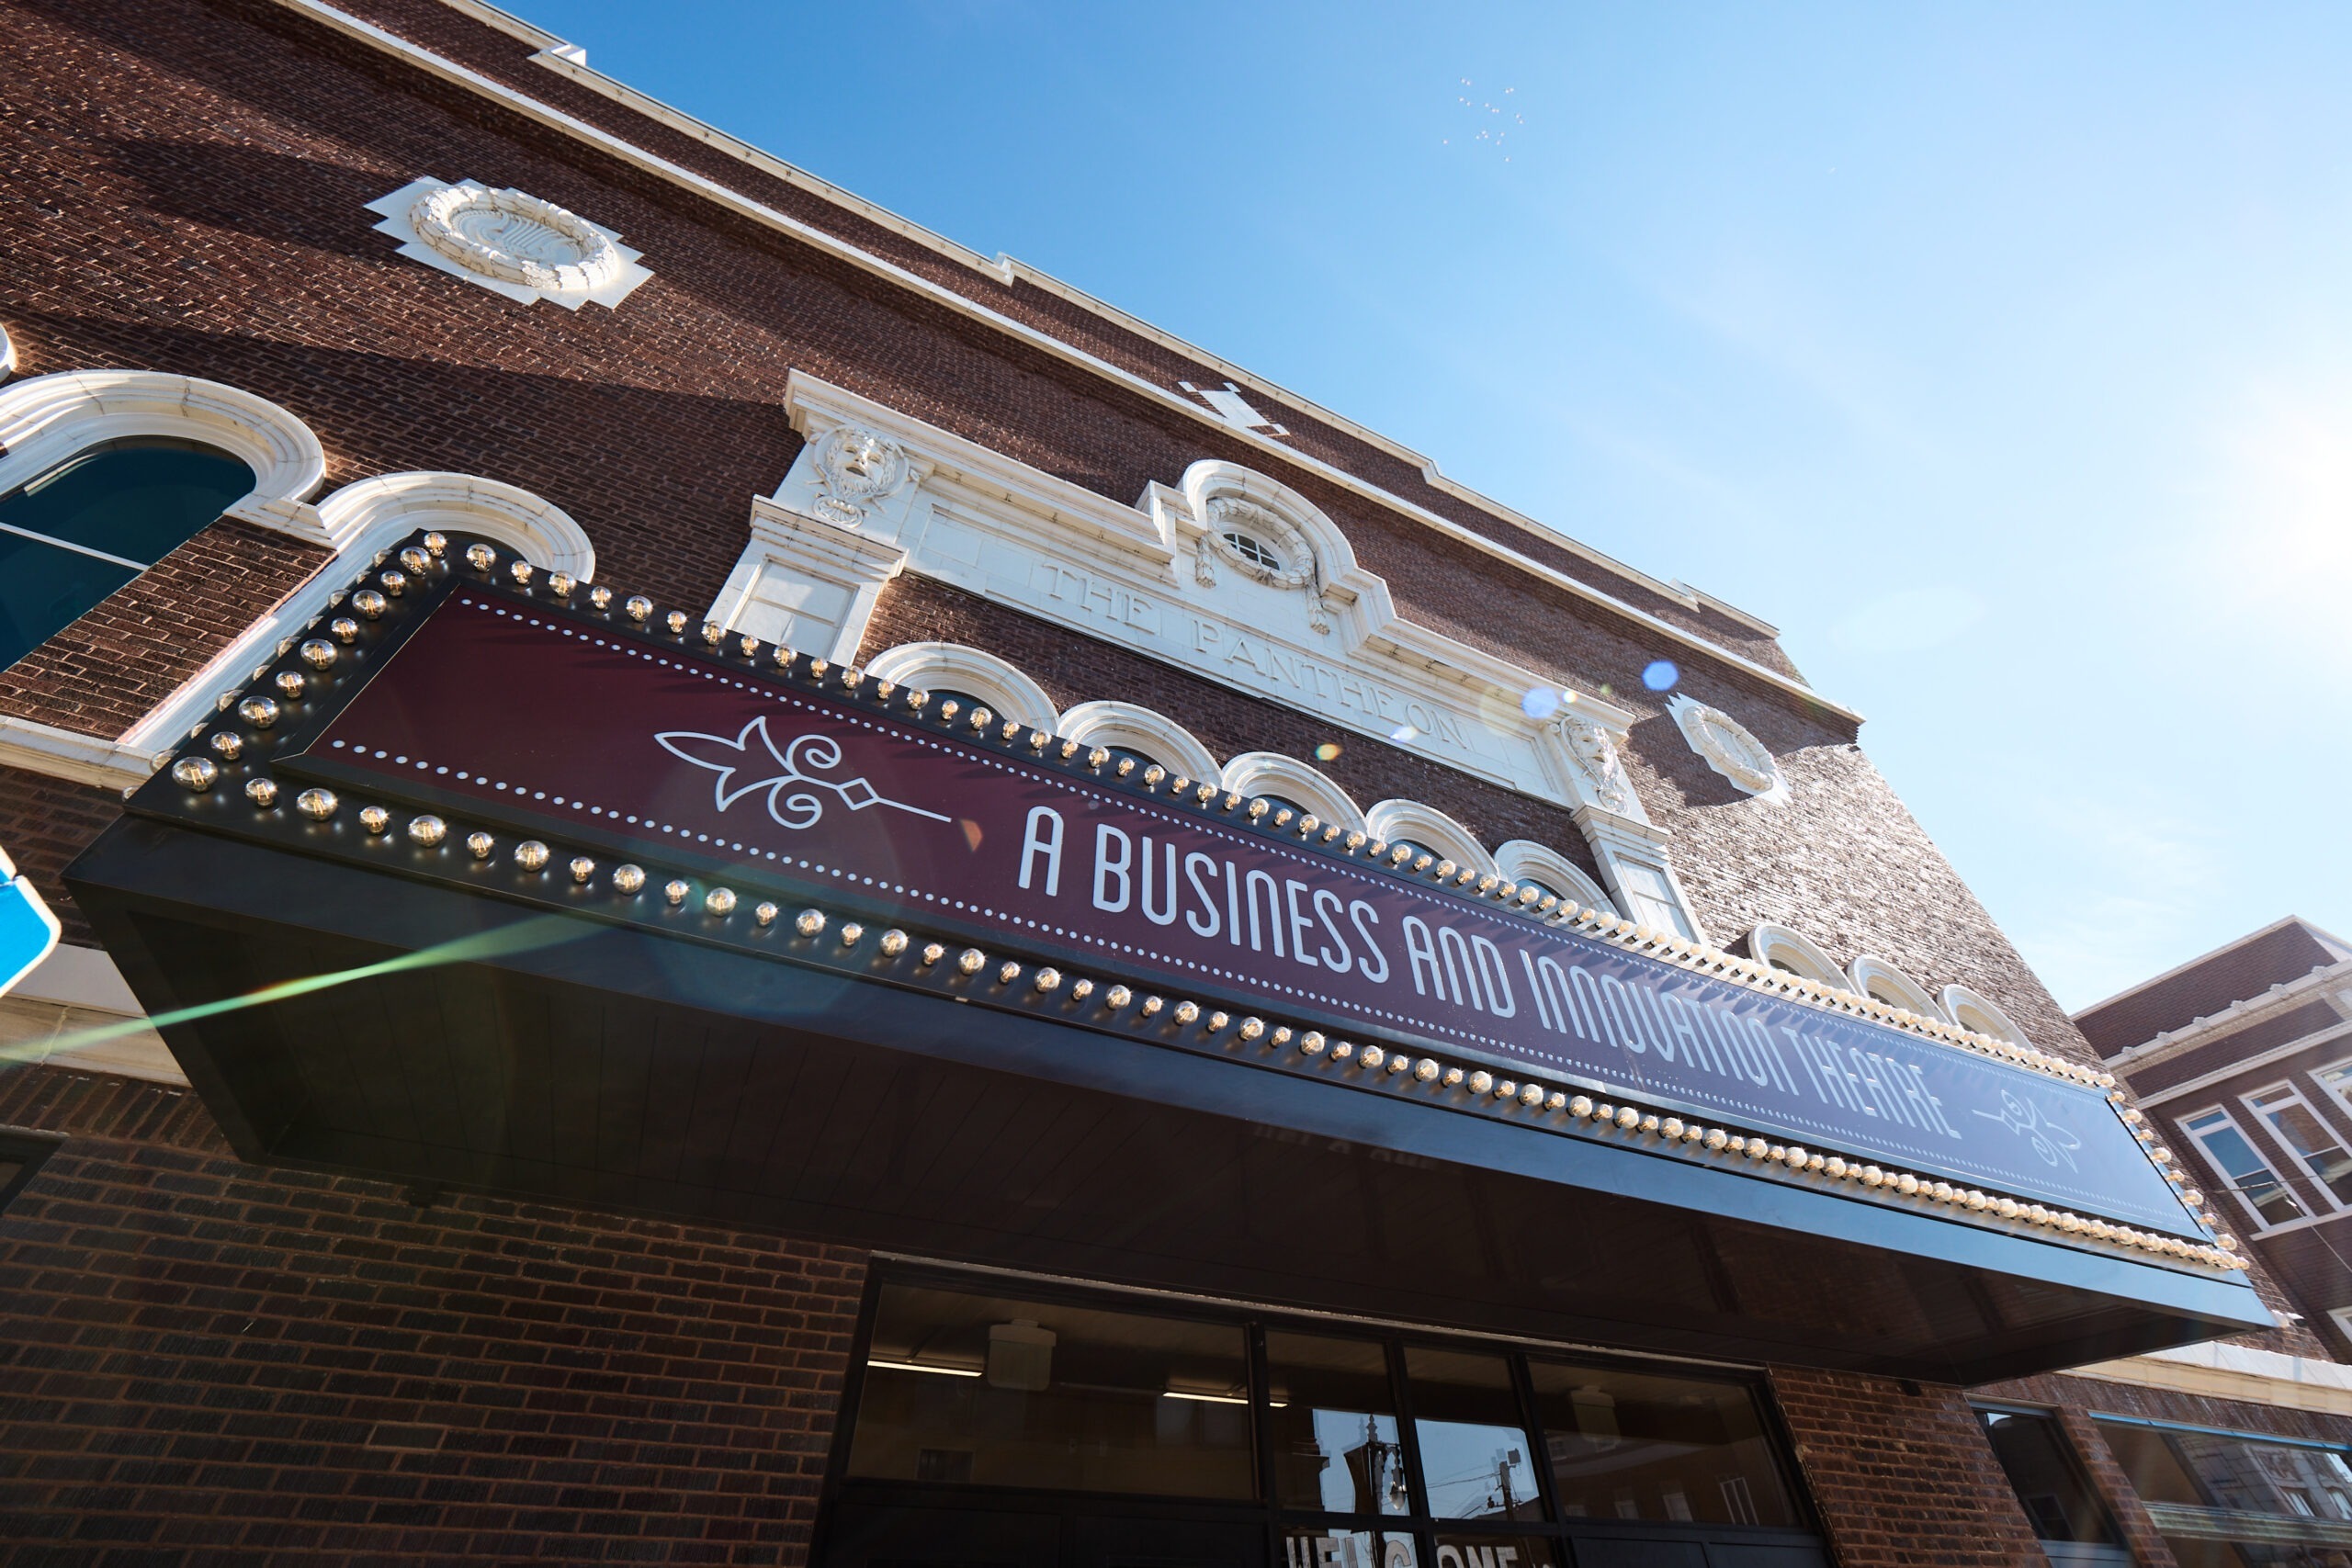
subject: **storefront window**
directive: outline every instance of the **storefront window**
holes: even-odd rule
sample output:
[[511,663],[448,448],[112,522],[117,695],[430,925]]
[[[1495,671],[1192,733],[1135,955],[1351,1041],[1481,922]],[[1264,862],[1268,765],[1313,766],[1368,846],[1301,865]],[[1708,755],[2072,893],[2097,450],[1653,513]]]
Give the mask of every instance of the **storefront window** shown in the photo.
[[1272,1331],[1267,1334],[1269,1421],[1273,1440],[1276,1499],[1286,1507],[1345,1514],[1407,1514],[1411,1508],[1385,1347],[1378,1343]]
[[2099,1432],[2183,1568],[2344,1568],[2352,1562],[2352,1465],[2346,1450],[2335,1447],[2098,1416]]
[[1254,1495],[1246,1342],[1239,1326],[893,1284],[884,1289],[875,1322],[850,1465],[852,1475],[912,1481],[1076,1491],[1247,1499]]
[[1114,1537],[1140,1552],[1181,1524],[1221,1543],[1273,1541],[1281,1568],[1564,1568],[1569,1564],[1770,1562],[1776,1568],[1821,1568],[1827,1561],[1806,1522],[1755,1390],[1740,1382],[1346,1325],[1297,1324],[1118,1297],[1062,1302],[935,1275],[925,1284],[894,1280],[879,1288],[839,1498],[827,1568],[872,1568],[915,1560],[889,1541],[949,1541],[975,1517],[1030,1519],[1041,1539],[1087,1542],[1074,1564]]
[[1978,1414],[1991,1444],[2039,1538],[2046,1543],[2067,1543],[2120,1550],[2121,1539],[2109,1509],[2097,1495],[2055,1416],[2044,1412],[1980,1408]]
[[1530,1371],[1555,1495],[1566,1517],[1787,1527],[1797,1522],[1785,1483],[1749,1390],[1735,1384],[1531,1359]]
[[1505,1358],[1414,1346],[1406,1350],[1421,1472],[1430,1515],[1444,1519],[1521,1520],[1544,1517],[1533,1469],[1532,1448]]

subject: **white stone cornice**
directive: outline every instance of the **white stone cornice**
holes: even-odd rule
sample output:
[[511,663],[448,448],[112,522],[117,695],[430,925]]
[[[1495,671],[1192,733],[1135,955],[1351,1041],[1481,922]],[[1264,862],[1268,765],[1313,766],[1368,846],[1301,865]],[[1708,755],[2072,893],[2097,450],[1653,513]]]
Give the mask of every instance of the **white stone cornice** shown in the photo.
[[[2352,1038],[2352,1021],[2340,1020],[2252,1055],[2237,1057],[2210,1071],[2171,1086],[2143,1091],[2134,1087],[2136,1101],[2145,1109],[2184,1098],[2200,1095],[2215,1086],[2290,1060],[2316,1048]],[[2333,1218],[2336,1215],[2321,1215],[2316,1218]]]
[[2199,1017],[2182,1028],[2159,1033],[2154,1038],[2107,1058],[2107,1066],[2120,1076],[2134,1072],[2253,1023],[2265,1015],[2312,999],[2313,995],[2352,983],[2352,959],[2333,964],[2316,966],[2302,976],[2272,986],[2255,998],[2235,999],[2215,1013]]
[[166,754],[119,741],[91,737],[18,717],[0,714],[0,765],[84,784],[118,791],[143,783]]

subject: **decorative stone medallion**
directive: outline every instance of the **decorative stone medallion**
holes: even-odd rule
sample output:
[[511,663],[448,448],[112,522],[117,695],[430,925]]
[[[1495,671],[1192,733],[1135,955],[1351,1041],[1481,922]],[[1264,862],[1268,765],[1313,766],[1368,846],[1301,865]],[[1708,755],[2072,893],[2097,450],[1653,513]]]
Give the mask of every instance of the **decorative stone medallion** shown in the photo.
[[1569,753],[1591,787],[1594,802],[1603,809],[1621,816],[1633,815],[1628,809],[1633,798],[1633,788],[1612,734],[1601,725],[1579,716],[1567,715],[1556,721],[1555,727]]
[[1715,772],[1742,791],[1776,805],[1789,800],[1788,785],[1774,756],[1747,729],[1727,715],[1679,693],[1669,701],[1669,709],[1690,748]]
[[828,431],[818,442],[812,459],[825,493],[813,502],[813,510],[829,521],[853,527],[863,518],[866,505],[896,491],[908,477],[909,464],[903,450],[895,443],[864,427],[843,424]]
[[417,180],[368,206],[384,217],[376,228],[403,241],[399,253],[525,303],[545,299],[571,309],[591,300],[612,308],[651,275],[616,234],[548,201],[512,188],[492,188],[470,180],[453,185],[427,178]]

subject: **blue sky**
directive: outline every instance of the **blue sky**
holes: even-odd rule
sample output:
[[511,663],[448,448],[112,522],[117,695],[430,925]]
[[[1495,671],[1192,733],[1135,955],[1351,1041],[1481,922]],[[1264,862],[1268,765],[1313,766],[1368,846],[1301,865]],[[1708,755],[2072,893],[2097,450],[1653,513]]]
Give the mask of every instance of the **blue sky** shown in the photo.
[[1447,473],[1660,577],[1685,579],[1772,621],[1815,686],[1868,714],[1864,747],[2066,1006],[2079,1007],[2290,911],[2352,932],[2352,851],[2335,823],[2352,766],[2352,9],[2315,6],[1652,6],[1083,5],[885,0],[847,8],[714,0],[515,0],[606,72],[985,254],[1009,253],[1432,456]]

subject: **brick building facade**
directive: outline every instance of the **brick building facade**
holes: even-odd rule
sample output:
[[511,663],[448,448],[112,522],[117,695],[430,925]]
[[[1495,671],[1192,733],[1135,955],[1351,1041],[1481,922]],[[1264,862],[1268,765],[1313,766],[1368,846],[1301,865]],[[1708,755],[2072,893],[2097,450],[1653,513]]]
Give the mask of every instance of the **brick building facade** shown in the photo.
[[[1091,934],[929,909],[939,937],[1022,977],[985,1009],[903,976],[885,1010],[837,956],[745,959],[761,879],[679,847],[670,914],[597,905],[596,964],[489,946],[418,978],[401,958],[548,898],[492,885],[544,827],[349,774],[323,792],[288,749],[364,694],[338,672],[407,660],[468,602],[616,647],[704,661],[941,750],[941,725],[1003,773],[1044,760],[1125,810],[1173,773],[1204,793],[1152,811],[1272,811],[1223,830],[1377,886],[1575,933],[1606,964],[1642,963],[2100,1106],[2099,1059],[1859,750],[1859,718],[1804,683],[1765,624],[1705,592],[1653,580],[1445,480],[1423,457],[1014,264],[984,259],[629,93],[540,33],[468,0],[133,0],[103,7],[6,0],[8,80],[0,518],[68,588],[98,547],[33,509],[105,454],[204,449],[244,464],[253,490],[126,574],[51,625],[10,601],[24,648],[0,670],[0,840],[62,920],[65,947],[1,1005],[0,1183],[0,1554],[21,1562],[1532,1562],[1717,1564],[2343,1562],[2324,1483],[2306,1525],[2265,1494],[2154,1495],[2142,1433],[2267,1434],[2327,1457],[2352,1437],[2352,1402],[2306,1328],[2265,1326],[2282,1295],[2198,1221],[1895,1159],[1836,1129],[1936,1112],[1833,1077],[1813,1159],[1779,1123],[1358,1014],[1362,1069],[1108,1033],[1071,1060],[1035,998],[1153,980]],[[976,1442],[934,1397],[1101,1399],[1165,1339],[1142,1427],[1070,1404],[1063,1446]],[[1259,969],[1173,1005],[1295,1034]],[[1498,1494],[1452,1506],[1436,1456],[1492,1431]],[[1354,1380],[1355,1447],[1295,1425],[1316,1379]],[[728,1100],[776,1118],[755,1159],[695,1147]],[[1668,1440],[1635,1419],[1669,1385],[1728,1435]],[[553,852],[599,897],[628,848],[594,829]],[[738,1089],[665,1104],[654,1089],[731,1052],[752,1064]],[[810,906],[828,943],[899,918],[849,890]],[[2080,1494],[2014,1483],[2046,1418]],[[597,722],[559,692],[519,692],[516,725]],[[2142,1192],[2171,1193],[2120,1122],[2098,1130]],[[1023,842],[1020,819],[972,818],[969,848]],[[946,1302],[995,1303],[972,1347]],[[1592,1480],[1641,1453],[1645,1491]],[[279,692],[286,728],[234,705]],[[288,807],[323,793],[317,839]]]

